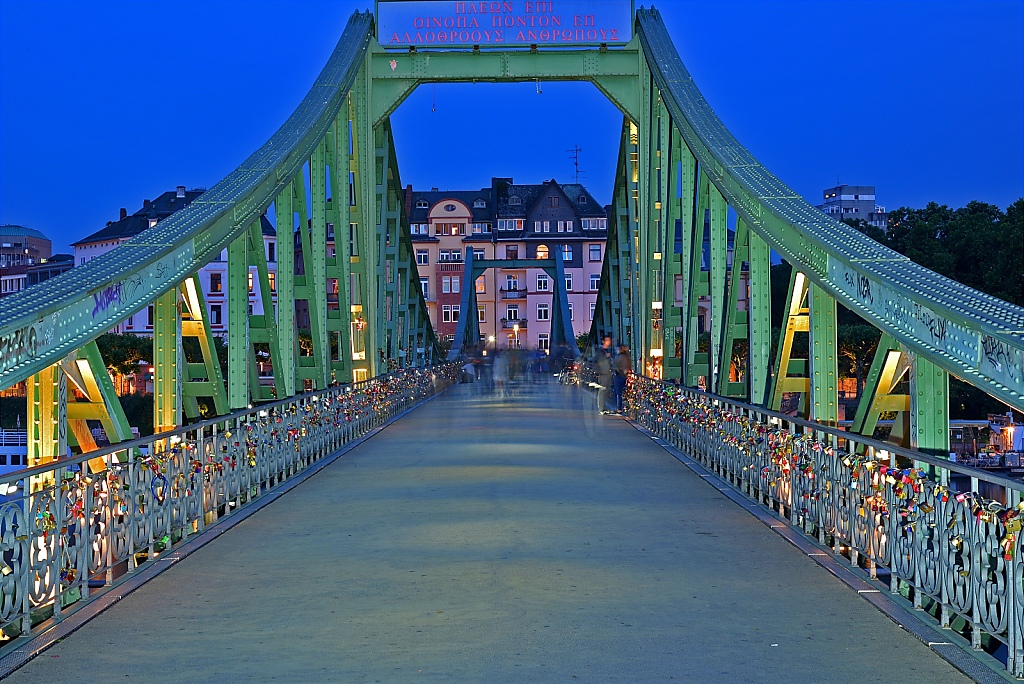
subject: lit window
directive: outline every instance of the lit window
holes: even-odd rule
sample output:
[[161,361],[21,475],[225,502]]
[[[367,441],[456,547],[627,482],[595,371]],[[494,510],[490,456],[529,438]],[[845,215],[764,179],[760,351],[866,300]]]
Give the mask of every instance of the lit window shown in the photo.
[[571,245],[562,245],[562,253],[563,261],[567,262],[572,260],[573,254]]
[[483,274],[476,279],[475,284],[475,289],[476,293],[485,293],[486,291],[485,279]]
[[545,245],[542,244],[537,246],[536,259],[549,259],[549,248]]
[[271,292],[276,292],[276,272],[270,272],[268,275],[269,283],[269,287]]

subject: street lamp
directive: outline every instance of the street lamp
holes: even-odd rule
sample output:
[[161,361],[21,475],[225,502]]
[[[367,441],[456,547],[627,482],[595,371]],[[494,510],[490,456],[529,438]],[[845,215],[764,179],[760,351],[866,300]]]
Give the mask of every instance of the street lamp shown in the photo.
[[520,327],[518,323],[515,323],[513,327],[515,343],[515,346],[518,350],[519,347],[518,338],[519,327]]

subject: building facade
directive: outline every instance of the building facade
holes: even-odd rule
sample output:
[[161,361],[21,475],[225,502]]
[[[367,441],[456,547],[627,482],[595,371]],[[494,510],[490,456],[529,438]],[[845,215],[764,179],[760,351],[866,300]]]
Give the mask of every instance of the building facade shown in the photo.
[[876,204],[875,186],[860,186],[841,184],[823,191],[823,203],[817,206],[819,210],[834,216],[837,220],[848,219],[862,219],[871,225],[883,230],[887,228],[888,216],[885,207]]
[[[594,316],[607,236],[608,212],[581,184],[560,184],[553,179],[540,184],[515,184],[511,178],[492,178],[491,187],[470,191],[414,191],[410,185],[405,194],[419,276],[434,329],[441,339],[453,339],[461,315],[477,315],[483,343],[501,348],[516,347],[550,349],[554,286],[549,275],[539,268],[491,269],[472,283],[465,282],[464,261],[466,250],[472,247],[475,259],[549,259],[556,249],[562,253],[573,330],[576,335],[589,332]],[[477,312],[461,312],[462,288],[469,286],[476,288]]]
[[14,224],[0,225],[0,297],[18,292],[31,285],[29,273],[34,267],[46,263],[51,257],[51,242],[44,234],[37,230]]
[[[203,193],[203,189],[186,190],[184,186],[178,186],[175,191],[167,191],[152,201],[144,200],[142,209],[130,215],[122,207],[119,220],[110,222],[102,229],[74,243],[74,263],[81,265],[109,251],[188,205]],[[220,255],[200,269],[198,274],[208,310],[211,329],[214,335],[227,336],[227,250],[223,250]],[[264,251],[267,260],[272,301],[276,308],[277,240],[275,228],[265,216],[261,216]],[[114,332],[150,335],[153,329],[153,305],[126,319],[114,328]],[[249,309],[251,314],[263,314],[259,279],[254,266],[249,272]]]

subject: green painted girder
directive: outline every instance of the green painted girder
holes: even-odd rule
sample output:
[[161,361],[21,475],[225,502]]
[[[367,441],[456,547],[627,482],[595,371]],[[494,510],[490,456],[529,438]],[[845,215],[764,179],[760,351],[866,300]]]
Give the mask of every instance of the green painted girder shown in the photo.
[[301,104],[270,140],[221,181],[183,209],[113,250],[23,293],[12,295],[4,299],[4,316],[0,324],[0,387],[8,387],[59,361],[146,306],[214,258],[263,213],[300,170],[331,125],[360,69],[364,66],[372,22],[371,13],[355,13],[349,21],[339,43]]
[[372,45],[370,58],[373,87],[372,117],[375,124],[381,124],[419,84],[441,82],[479,82],[590,81],[629,118],[636,121],[639,108],[636,87],[639,60],[638,43],[635,39],[624,46],[598,50],[528,51],[524,50],[457,52],[419,52],[386,50],[375,41]]
[[729,369],[727,356],[724,367],[720,365],[722,339],[724,332],[726,283],[728,250],[727,206],[724,198],[712,183],[709,188],[710,197],[709,216],[709,249],[708,294],[710,306],[711,325],[709,347],[708,387],[717,394],[722,391],[723,373],[727,381]]
[[295,232],[295,220],[293,208],[293,186],[290,182],[275,199],[278,263],[277,277],[278,303],[276,334],[281,367],[274,367],[275,380],[279,378],[283,384],[284,396],[293,396],[296,391],[296,363],[297,333],[295,327],[295,248],[294,244]]
[[780,410],[784,393],[798,392],[802,395],[799,415],[807,417],[806,402],[810,389],[810,380],[807,376],[807,363],[805,359],[803,364],[795,363],[792,357],[795,334],[809,332],[809,310],[805,304],[807,296],[808,284],[806,277],[793,268],[787,290],[784,325],[779,334],[774,363],[773,379],[768,398],[768,407],[776,411]]
[[770,266],[770,251],[767,243],[756,234],[749,230],[744,220],[737,219],[737,234],[741,227],[746,232],[749,246],[749,338],[748,383],[750,403],[761,406],[766,405],[770,374],[770,360],[772,355]]
[[690,148],[723,196],[755,233],[823,290],[839,302],[936,365],[1018,409],[1024,410],[1024,309],[979,292],[934,273],[816,209],[767,170],[728,131],[700,93],[678,55],[656,9],[637,11],[637,33],[644,53],[674,121]]
[[202,357],[202,363],[185,363],[182,383],[183,411],[190,420],[201,417],[197,399],[204,398],[211,401],[216,415],[225,415],[229,410],[223,375],[209,322],[209,315],[201,285],[197,274],[193,274],[181,285],[182,309],[181,334],[183,339],[190,337],[197,339]]
[[329,359],[331,381],[352,382],[350,283],[351,265],[349,254],[348,232],[351,215],[349,204],[349,171],[351,167],[348,111],[345,107],[336,118],[327,138],[326,153],[326,163],[330,172],[330,196],[327,202],[328,221],[334,228],[334,254],[326,256],[325,271],[329,286],[332,281],[337,284],[337,309],[326,308],[326,320],[329,349],[337,349],[337,356],[332,352]]
[[817,422],[835,427],[838,423],[837,309],[835,300],[816,284],[812,282],[809,287],[808,297],[809,301],[809,338],[810,418]]
[[233,410],[245,408],[249,405],[251,390],[250,386],[251,378],[249,364],[250,347],[248,282],[249,278],[248,258],[249,242],[247,233],[243,233],[228,246],[228,270],[227,275],[228,287],[227,306],[228,310],[227,325],[228,368],[227,389],[229,408]]
[[746,321],[747,313],[739,309],[740,296],[745,287],[742,264],[750,260],[750,251],[749,247],[750,231],[742,221],[738,221],[734,237],[731,268],[729,270],[727,301],[724,312],[724,323],[721,329],[721,341],[719,348],[718,373],[716,377],[717,392],[725,396],[736,398],[749,398],[748,384],[749,372],[742,381],[734,382],[730,380],[730,372],[735,342],[742,340],[749,340],[749,326]]
[[182,407],[182,376],[184,356],[181,347],[181,320],[178,288],[176,287],[162,294],[154,300],[153,335],[153,377],[154,391],[153,395],[154,427],[155,432],[161,432],[173,429],[181,425]]
[[[284,397],[284,378],[278,375],[277,368],[284,368],[285,364],[281,356],[277,330],[278,325],[276,318],[269,278],[269,271],[260,221],[251,223],[248,235],[248,271],[255,267],[255,279],[258,283],[262,314],[251,314],[248,321],[250,338],[249,359],[251,393],[254,402],[264,402]],[[272,387],[263,385],[260,380],[255,346],[258,343],[267,345],[274,374]]]

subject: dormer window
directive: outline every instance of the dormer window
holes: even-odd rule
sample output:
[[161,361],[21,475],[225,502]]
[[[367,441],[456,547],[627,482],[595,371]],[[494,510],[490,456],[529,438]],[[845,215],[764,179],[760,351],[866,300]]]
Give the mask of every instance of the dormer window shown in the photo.
[[513,195],[509,197],[509,204],[512,205],[521,205],[521,198],[517,196]]
[[585,204],[589,201],[588,200],[587,196],[585,194],[580,196],[579,201],[580,204]]
[[443,209],[447,212],[452,212],[456,211],[456,205],[452,204],[446,204]]
[[429,208],[429,204],[427,200],[423,199],[419,199],[416,204],[416,208],[420,209],[425,208]]
[[486,201],[482,199],[479,198],[474,201],[473,207],[476,208],[486,208]]

